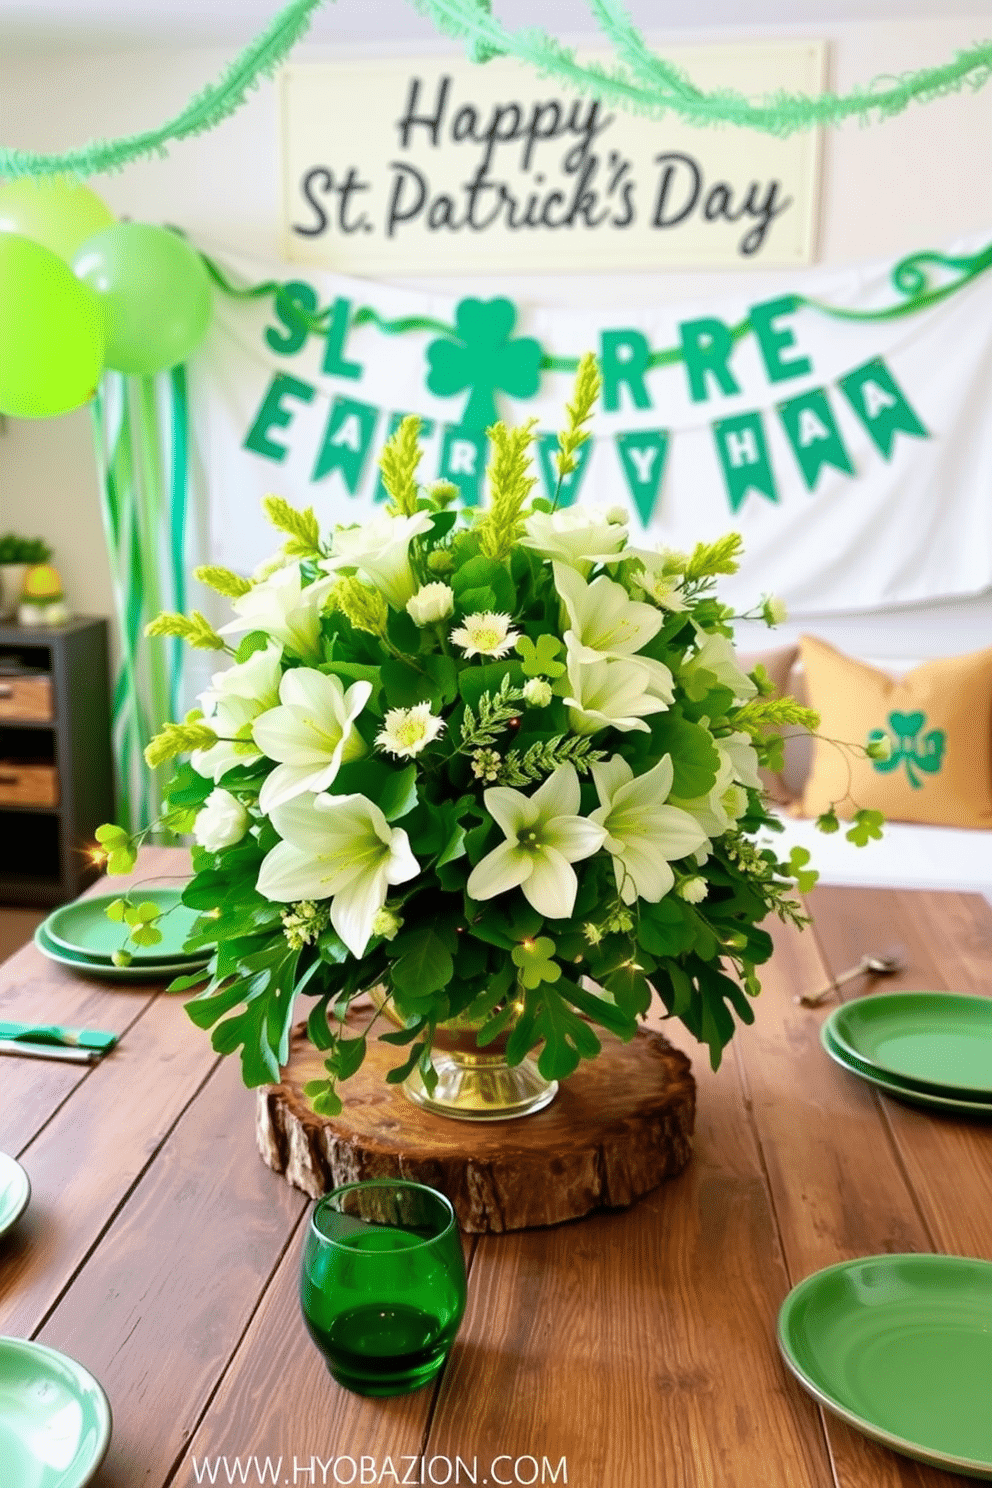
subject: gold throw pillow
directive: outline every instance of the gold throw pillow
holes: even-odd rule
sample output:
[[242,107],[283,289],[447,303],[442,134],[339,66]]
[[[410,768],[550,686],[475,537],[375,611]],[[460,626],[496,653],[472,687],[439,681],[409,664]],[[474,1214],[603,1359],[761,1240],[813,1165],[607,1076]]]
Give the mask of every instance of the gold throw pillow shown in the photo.
[[[881,810],[889,820],[975,828],[992,827],[992,649],[924,663],[899,678],[848,656],[817,638],[802,636],[800,646],[809,704],[822,717],[811,770],[798,814],[814,818],[834,805],[839,817],[850,818],[858,807]],[[828,742],[832,739],[859,745],[887,737],[892,749],[889,759],[874,760]]]

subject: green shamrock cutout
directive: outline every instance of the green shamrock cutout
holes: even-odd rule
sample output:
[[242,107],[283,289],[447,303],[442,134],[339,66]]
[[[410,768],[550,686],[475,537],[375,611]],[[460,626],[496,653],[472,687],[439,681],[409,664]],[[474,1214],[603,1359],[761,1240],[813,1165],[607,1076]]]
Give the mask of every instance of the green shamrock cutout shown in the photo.
[[548,634],[543,634],[538,637],[536,644],[529,636],[520,636],[516,642],[515,649],[523,659],[522,668],[525,677],[544,677],[555,679],[563,675],[566,669],[564,664],[553,659],[563,650],[561,642],[555,637]]
[[[924,783],[915,772],[920,770],[927,774],[937,774],[942,767],[946,738],[944,730],[934,729],[925,734],[920,742],[919,737],[926,723],[926,716],[921,710],[904,714],[894,710],[888,718],[891,734],[892,751],[889,759],[872,759],[873,768],[882,773],[889,773],[904,764],[911,787],[920,789]],[[875,729],[868,736],[869,746],[887,738],[885,730]]]
[[867,846],[870,839],[881,839],[883,834],[884,816],[882,812],[866,809],[860,809],[855,812],[852,826],[845,834],[846,839],[860,847]]
[[125,908],[123,920],[130,928],[130,938],[135,945],[148,946],[156,944],[162,940],[162,934],[155,922],[161,918],[161,909],[156,903],[149,901]]
[[426,384],[430,391],[442,397],[452,396],[468,388],[472,390],[461,421],[463,427],[484,430],[499,419],[494,394],[498,389],[518,398],[530,398],[538,391],[543,353],[539,342],[529,337],[511,337],[516,321],[516,308],[509,300],[498,298],[488,301],[467,298],[459,302],[456,312],[456,340],[441,338],[431,342],[426,351],[430,368]]
[[810,860],[810,853],[807,849],[800,847],[793,847],[789,857],[789,866],[794,880],[800,893],[805,894],[812,890],[819,878],[818,870],[806,868]]
[[547,937],[539,937],[514,946],[510,956],[519,970],[519,979],[525,988],[534,989],[544,982],[552,983],[558,981],[562,974],[560,966],[552,960],[556,947],[554,941]]

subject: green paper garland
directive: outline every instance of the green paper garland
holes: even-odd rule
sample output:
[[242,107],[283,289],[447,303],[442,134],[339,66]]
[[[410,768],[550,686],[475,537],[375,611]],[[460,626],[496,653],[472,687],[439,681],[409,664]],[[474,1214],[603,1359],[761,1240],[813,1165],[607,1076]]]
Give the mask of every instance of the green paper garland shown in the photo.
[[[992,42],[977,43],[940,66],[924,68],[895,79],[878,79],[845,95],[829,93],[811,97],[781,93],[756,101],[735,90],[722,89],[707,93],[696,87],[683,71],[652,52],[618,0],[589,0],[592,15],[616,52],[614,69],[577,62],[574,52],[546,32],[530,27],[512,33],[490,14],[489,0],[410,0],[441,32],[464,43],[470,59],[480,64],[498,55],[515,58],[562,86],[623,109],[657,119],[671,112],[695,127],[728,124],[781,136],[855,117],[865,121],[885,119],[905,110],[911,103],[929,101],[968,86],[976,91],[992,77]],[[98,141],[58,155],[0,148],[0,177],[72,174],[82,177],[119,169],[138,158],[164,154],[167,144],[207,132],[235,112],[263,77],[271,75],[305,33],[322,0],[291,0],[258,38],[243,50],[220,79],[197,94],[181,113],[156,129],[110,141]]]

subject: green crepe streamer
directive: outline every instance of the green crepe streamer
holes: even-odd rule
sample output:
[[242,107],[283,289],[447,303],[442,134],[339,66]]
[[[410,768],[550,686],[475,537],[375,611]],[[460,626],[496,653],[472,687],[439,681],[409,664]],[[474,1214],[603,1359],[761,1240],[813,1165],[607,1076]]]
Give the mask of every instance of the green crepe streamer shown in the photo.
[[161,780],[144,765],[143,749],[165,722],[180,715],[184,652],[174,637],[146,638],[145,626],[161,609],[184,610],[189,476],[188,406],[185,368],[179,367],[157,378],[128,377],[107,371],[93,404],[94,443],[99,473],[102,508],[118,622],[119,664],[112,699],[112,735],[115,763],[118,823],[133,832],[150,824],[161,812]]
[[[967,86],[976,91],[992,77],[992,43],[985,41],[955,55],[951,61],[891,79],[878,79],[845,95],[828,93],[812,96],[780,93],[756,101],[735,90],[701,91],[682,70],[651,51],[618,0],[590,0],[591,13],[616,52],[615,67],[579,63],[573,51],[546,32],[530,27],[510,33],[492,16],[488,0],[410,0],[441,32],[464,42],[470,60],[481,63],[497,56],[513,57],[569,89],[598,98],[606,104],[657,119],[673,113],[694,126],[733,125],[782,137],[820,125],[835,125],[847,119],[882,120],[905,110],[912,102],[927,102]],[[0,148],[0,175],[7,178],[69,174],[84,177],[119,169],[138,158],[163,154],[168,144],[211,130],[238,110],[262,77],[271,75],[305,33],[324,0],[291,0],[216,82],[205,87],[180,114],[153,130],[113,140],[97,142],[58,155]]]

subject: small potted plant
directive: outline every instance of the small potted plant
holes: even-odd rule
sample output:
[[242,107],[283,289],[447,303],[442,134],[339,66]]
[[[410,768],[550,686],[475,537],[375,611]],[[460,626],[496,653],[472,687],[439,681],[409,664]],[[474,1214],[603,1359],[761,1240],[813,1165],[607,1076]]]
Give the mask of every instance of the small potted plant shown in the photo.
[[12,533],[0,536],[0,620],[11,620],[16,613],[27,570],[32,565],[47,563],[52,555],[52,549],[43,538],[25,538]]

